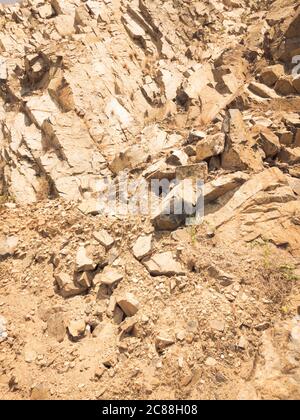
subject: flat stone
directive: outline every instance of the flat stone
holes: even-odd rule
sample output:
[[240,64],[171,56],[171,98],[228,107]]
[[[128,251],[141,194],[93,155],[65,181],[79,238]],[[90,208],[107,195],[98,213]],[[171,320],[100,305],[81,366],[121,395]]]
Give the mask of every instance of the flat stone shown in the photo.
[[251,82],[249,86],[249,89],[257,95],[263,98],[272,99],[278,98],[278,96],[274,90],[270,88],[263,84],[255,82]]
[[64,317],[65,316],[61,313],[55,313],[49,317],[47,323],[47,329],[48,333],[50,336],[55,338],[58,342],[62,342],[64,340],[66,333],[66,327]]
[[266,156],[267,157],[274,158],[279,152],[281,148],[281,145],[278,136],[274,133],[269,128],[261,126],[257,126],[252,130],[252,134],[258,138],[258,141]]
[[210,328],[219,332],[224,332],[225,328],[225,322],[221,320],[213,320],[209,322],[209,324]]
[[278,157],[281,162],[284,162],[293,165],[299,163],[300,163],[300,147],[292,148],[284,147],[279,154]]
[[152,249],[152,240],[153,236],[152,234],[150,235],[144,235],[139,237],[133,246],[133,253],[136,259],[140,260],[144,258],[149,255]]
[[124,295],[121,295],[117,297],[116,298],[117,303],[125,314],[127,316],[132,316],[136,314],[138,312],[139,308],[139,301],[135,298],[133,294],[129,293],[125,293]]
[[244,184],[244,183],[250,179],[249,175],[245,173],[241,172],[237,172],[235,173],[221,176],[213,181],[209,182],[204,185],[204,200],[206,204],[213,201],[225,194]]
[[122,273],[121,273],[116,269],[112,267],[106,266],[100,276],[101,280],[100,280],[102,284],[106,285],[111,287],[117,285],[123,278],[124,277]]
[[184,165],[177,168],[176,169],[176,177],[178,180],[191,179],[192,179],[205,182],[207,178],[208,174],[208,166],[206,162],[202,162],[200,163],[192,164],[188,165]]
[[162,335],[158,335],[155,340],[155,345],[157,352],[161,353],[161,352],[175,343],[175,341],[173,338]]
[[101,230],[93,233],[93,237],[101,244],[107,249],[109,249],[113,246],[114,242],[114,239],[106,230],[102,229]]
[[150,260],[143,262],[149,272],[153,276],[163,276],[184,275],[185,271],[181,264],[173,258],[172,252],[169,251],[167,252],[155,254]]

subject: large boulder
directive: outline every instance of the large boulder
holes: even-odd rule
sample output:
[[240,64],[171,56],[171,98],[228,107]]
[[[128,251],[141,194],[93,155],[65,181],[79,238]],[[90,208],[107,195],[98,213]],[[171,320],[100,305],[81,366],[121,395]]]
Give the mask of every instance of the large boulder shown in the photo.
[[228,115],[225,129],[227,134],[226,139],[226,144],[224,153],[222,155],[222,168],[229,170],[245,170],[250,169],[257,172],[263,168],[262,160],[254,140],[245,125],[241,112],[237,109],[230,109]]

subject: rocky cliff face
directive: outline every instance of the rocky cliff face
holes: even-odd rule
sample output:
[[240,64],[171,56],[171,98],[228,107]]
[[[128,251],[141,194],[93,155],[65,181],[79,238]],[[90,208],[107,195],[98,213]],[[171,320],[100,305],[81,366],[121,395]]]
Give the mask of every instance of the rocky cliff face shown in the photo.
[[[296,0],[257,1],[233,0],[86,0],[26,0],[19,4],[0,6],[0,213],[5,221],[0,232],[0,283],[2,288],[5,320],[0,325],[0,339],[8,349],[3,371],[4,385],[21,397],[40,395],[40,388],[30,391],[31,383],[19,380],[31,363],[35,383],[55,365],[45,392],[57,398],[78,397],[225,398],[299,398],[299,320],[296,316],[299,299],[300,235],[300,6]],[[104,214],[99,194],[105,190],[108,177],[120,191],[124,173],[139,185],[156,180],[177,178],[180,182],[166,197],[158,197],[163,209],[183,199],[191,206],[195,205],[194,191],[180,189],[188,179],[204,179],[205,220],[202,225],[186,228],[185,223],[192,214],[168,215],[160,209],[153,214],[137,217]],[[26,292],[22,304],[15,297],[15,288]],[[62,373],[65,390],[57,388],[57,376]],[[85,384],[80,388],[66,386],[75,379]],[[8,272],[12,272],[16,284],[8,282]],[[103,377],[107,386],[98,387]],[[69,349],[76,341],[75,353]],[[28,328],[22,328],[24,317]]]

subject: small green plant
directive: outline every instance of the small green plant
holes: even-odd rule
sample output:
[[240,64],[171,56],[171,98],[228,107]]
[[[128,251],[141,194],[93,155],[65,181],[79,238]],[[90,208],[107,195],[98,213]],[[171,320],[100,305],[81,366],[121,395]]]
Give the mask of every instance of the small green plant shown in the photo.
[[299,275],[298,277],[295,273],[295,266],[287,264],[286,264],[279,266],[279,271],[283,274],[284,278],[290,281],[292,281],[299,280]]

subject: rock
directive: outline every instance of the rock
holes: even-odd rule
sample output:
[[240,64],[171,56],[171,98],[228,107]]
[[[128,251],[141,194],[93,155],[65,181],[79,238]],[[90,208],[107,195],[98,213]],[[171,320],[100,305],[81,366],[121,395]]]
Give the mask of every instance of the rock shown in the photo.
[[90,272],[79,272],[81,273],[76,273],[75,278],[75,283],[77,284],[85,290],[86,290],[92,287],[93,283],[93,274]]
[[31,348],[30,344],[28,344],[25,346],[24,353],[24,358],[25,362],[29,364],[35,362],[37,358],[37,354],[35,350]]
[[136,145],[129,148],[124,151],[116,155],[110,166],[111,171],[116,174],[127,169],[131,170],[139,166],[144,163],[146,163],[149,157],[149,154],[145,152],[141,146]]
[[263,84],[255,82],[251,82],[249,85],[249,90],[256,94],[257,95],[263,98],[270,99],[274,99],[278,98],[278,96],[273,89],[270,88]]
[[158,353],[160,353],[164,351],[165,349],[169,347],[175,343],[175,341],[173,338],[167,337],[163,335],[158,335],[155,340],[155,347]]
[[217,267],[213,266],[208,267],[208,271],[209,275],[219,281],[220,283],[223,287],[227,287],[229,286],[237,280],[235,276],[229,273],[225,272]]
[[261,126],[255,126],[253,131],[252,132],[253,135],[258,137],[258,141],[266,156],[268,159],[268,157],[273,158],[278,154],[281,148],[281,145],[279,140],[276,134],[273,133],[269,128]]
[[283,147],[281,151],[278,156],[278,159],[282,162],[289,163],[287,164],[293,165],[299,163],[300,163],[300,147],[293,148]]
[[19,240],[18,237],[14,236],[10,236],[4,237],[5,236],[0,236],[0,258],[3,257],[3,258],[11,256],[15,253],[18,245]]
[[7,71],[7,67],[6,60],[5,58],[0,56],[0,81],[6,81],[8,76]]
[[47,386],[45,384],[41,383],[41,384],[34,385],[31,390],[30,399],[33,400],[38,401],[49,400],[51,399],[49,390]]
[[77,340],[83,337],[84,337],[86,329],[86,324],[84,320],[72,320],[68,325],[68,331],[72,339]]
[[116,299],[117,303],[125,314],[125,315],[130,317],[134,315],[138,312],[139,308],[139,301],[130,293],[124,293],[126,294],[116,297]]
[[185,271],[180,263],[173,258],[172,252],[168,252],[160,253],[154,255],[148,261],[144,261],[144,264],[149,272],[153,276],[163,276],[163,275],[167,276],[184,275]]
[[197,143],[201,140],[205,139],[206,135],[207,136],[206,132],[194,130],[189,133],[188,142],[189,143]]
[[262,82],[266,85],[270,87],[273,87],[279,78],[283,76],[285,72],[284,71],[284,66],[280,64],[276,64],[276,65],[269,66],[264,69],[261,73],[260,78]]
[[114,242],[114,238],[105,230],[103,229],[99,231],[93,233],[93,237],[102,245],[108,250],[109,249],[113,246]]
[[300,129],[299,127],[296,131],[294,144],[296,148],[297,147],[300,147]]
[[152,238],[153,238],[152,234],[148,235],[140,236],[135,243],[133,247],[133,253],[136,259],[141,260],[150,254],[152,249]]
[[299,94],[300,94],[300,77],[296,78],[294,78],[292,82],[294,90]]
[[47,323],[47,329],[48,333],[50,336],[55,338],[59,343],[63,341],[66,334],[66,326],[64,316],[62,313],[54,313],[48,318]]
[[249,180],[249,175],[242,172],[237,172],[235,173],[221,176],[214,180],[205,184],[204,187],[204,202],[207,203],[211,202],[240,186]]
[[282,130],[277,133],[279,136],[279,140],[281,145],[288,146],[292,145],[293,141],[293,132],[285,130]]
[[296,92],[293,85],[293,81],[292,77],[283,76],[277,81],[274,88],[277,93],[281,95],[286,96],[291,95],[296,93]]
[[157,206],[158,208],[152,213],[151,221],[157,230],[173,230],[177,228],[191,217],[195,215],[197,205],[201,199],[202,193],[202,189],[191,179],[186,179],[181,181],[163,198],[161,203]]
[[188,156],[184,151],[180,150],[174,150],[171,155],[166,159],[166,163],[170,165],[177,166],[179,166],[186,165],[188,161]]
[[248,346],[248,342],[246,338],[243,336],[241,336],[238,342],[237,347],[242,350],[246,350]]
[[4,317],[0,315],[0,343],[7,339],[8,336],[6,328],[7,325],[7,321]]
[[54,12],[51,5],[49,4],[43,4],[37,8],[38,12],[38,13],[42,19],[48,19],[52,17],[54,13]]
[[196,159],[199,163],[200,162],[208,158],[219,155],[224,152],[225,144],[225,135],[223,133],[219,133],[209,136],[208,135],[205,139],[201,140],[197,143],[196,150]]
[[100,213],[101,211],[101,203],[97,200],[93,198],[89,198],[82,201],[78,206],[78,208],[83,214],[88,215],[96,215]]
[[297,164],[289,168],[289,173],[291,176],[296,178],[300,178],[300,165],[297,165]]
[[283,117],[283,120],[284,122],[288,127],[294,129],[292,128],[296,127],[300,128],[300,116],[299,114],[294,112],[295,113],[285,113]]
[[53,19],[56,31],[63,37],[71,36],[71,35],[75,33],[74,21],[74,17],[73,16],[65,15],[61,15],[57,16]]
[[225,322],[222,320],[213,320],[209,322],[209,324],[210,328],[216,331],[220,332],[224,332],[225,328]]
[[75,285],[73,281],[70,276],[66,273],[61,272],[56,274],[55,275],[55,279],[59,288],[59,292],[62,296],[66,298],[75,296],[83,293],[87,290],[85,288]]
[[116,269],[112,267],[106,266],[100,276],[101,282],[101,283],[110,287],[112,287],[116,286],[119,282],[123,280],[123,274],[121,273]]
[[208,357],[205,361],[205,365],[209,367],[214,367],[218,364],[216,360],[214,358],[210,357]]
[[299,196],[300,196],[300,179],[292,177],[287,177],[288,182],[292,190]]
[[230,109],[227,118],[227,122],[228,126],[227,131],[227,136],[225,150],[222,156],[222,168],[230,170],[243,170],[250,169],[256,172],[262,169],[263,167],[261,156],[255,147],[255,142],[245,126],[241,112],[237,109]]
[[80,246],[78,249],[76,256],[76,270],[77,272],[86,271],[91,271],[95,269],[96,267],[96,263],[91,259],[87,256],[87,251],[85,246]]
[[202,162],[200,163],[199,163],[188,165],[179,166],[176,170],[176,178],[179,180],[192,179],[197,181],[199,180],[205,182],[207,178],[208,174],[208,166],[206,162]]
[[217,228],[234,216],[239,208],[246,202],[254,197],[259,193],[263,191],[274,189],[278,187],[287,185],[287,179],[278,168],[271,168],[256,175],[240,187],[240,188],[229,201],[229,202],[218,211],[216,213],[209,215],[205,218],[207,224]]

